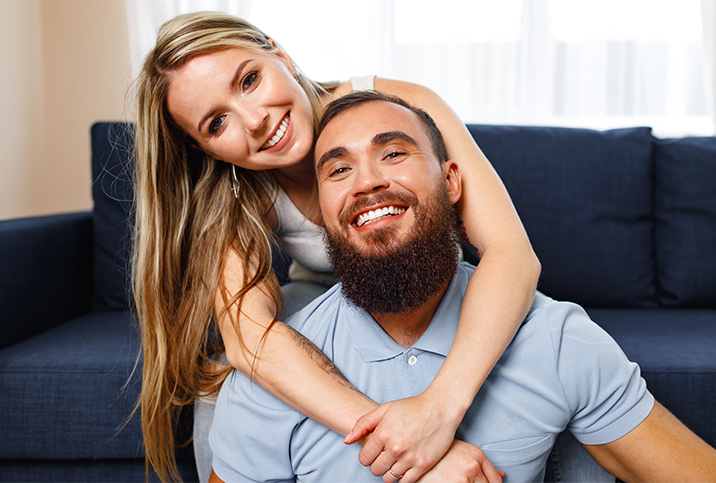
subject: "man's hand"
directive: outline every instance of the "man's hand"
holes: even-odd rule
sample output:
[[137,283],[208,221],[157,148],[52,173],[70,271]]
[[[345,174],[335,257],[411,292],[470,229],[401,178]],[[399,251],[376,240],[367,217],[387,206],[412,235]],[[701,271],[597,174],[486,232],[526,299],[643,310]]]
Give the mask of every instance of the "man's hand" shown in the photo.
[[382,476],[385,483],[391,483],[398,481],[389,471],[401,476],[400,483],[414,483],[439,461],[451,447],[462,415],[448,414],[449,404],[439,403],[421,395],[385,403],[360,418],[356,423],[351,433],[346,437],[345,442],[351,444],[367,436],[364,446],[360,452],[359,459],[364,466],[370,466],[372,474]]
[[485,483],[501,483],[505,473],[496,469],[479,448],[471,444],[455,440],[446,454],[429,472],[419,479],[419,483],[471,483],[476,482]]

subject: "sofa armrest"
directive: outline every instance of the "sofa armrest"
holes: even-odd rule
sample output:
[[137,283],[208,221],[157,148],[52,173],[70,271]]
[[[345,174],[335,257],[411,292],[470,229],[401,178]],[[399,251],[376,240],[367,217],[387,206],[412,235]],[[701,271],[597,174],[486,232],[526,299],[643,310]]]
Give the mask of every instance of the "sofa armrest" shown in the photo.
[[0,348],[8,346],[59,324],[88,311],[92,288],[92,220],[90,212],[71,213],[0,221],[0,307]]

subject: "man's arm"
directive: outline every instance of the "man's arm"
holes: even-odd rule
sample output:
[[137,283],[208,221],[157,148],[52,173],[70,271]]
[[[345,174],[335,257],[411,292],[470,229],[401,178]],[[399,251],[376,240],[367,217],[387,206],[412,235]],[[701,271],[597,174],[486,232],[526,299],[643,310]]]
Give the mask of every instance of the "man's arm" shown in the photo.
[[586,449],[601,466],[620,479],[627,482],[635,481],[664,482],[680,481],[685,482],[695,482],[716,481],[716,451],[692,432],[659,403],[655,402],[654,408],[643,422],[620,439],[604,445],[585,445]]

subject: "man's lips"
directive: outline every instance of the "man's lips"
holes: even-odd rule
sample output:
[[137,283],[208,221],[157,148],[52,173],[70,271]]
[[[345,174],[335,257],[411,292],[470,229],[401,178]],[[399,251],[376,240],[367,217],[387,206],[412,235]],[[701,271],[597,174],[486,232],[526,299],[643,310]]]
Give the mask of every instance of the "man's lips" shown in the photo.
[[361,227],[375,222],[385,218],[403,214],[407,209],[407,207],[394,204],[374,208],[373,209],[359,213],[353,220],[352,224],[358,227]]
[[339,223],[346,228],[350,227],[359,228],[378,221],[384,218],[394,216],[399,216],[406,212],[410,207],[419,205],[418,200],[413,194],[400,191],[386,190],[370,196],[357,198],[339,217]]
[[279,124],[274,131],[269,139],[261,147],[258,151],[262,151],[270,149],[276,146],[284,137],[288,129],[289,124],[290,120],[290,113],[287,113]]

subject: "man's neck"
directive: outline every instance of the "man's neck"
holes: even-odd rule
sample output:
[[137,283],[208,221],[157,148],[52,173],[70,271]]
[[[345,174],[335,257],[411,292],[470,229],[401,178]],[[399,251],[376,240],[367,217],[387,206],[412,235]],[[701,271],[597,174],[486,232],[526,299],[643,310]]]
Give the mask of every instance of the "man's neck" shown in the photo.
[[371,315],[388,335],[396,342],[405,347],[410,347],[415,344],[418,340],[428,328],[440,304],[447,289],[447,286],[430,298],[425,303],[415,310],[405,313],[371,313]]

